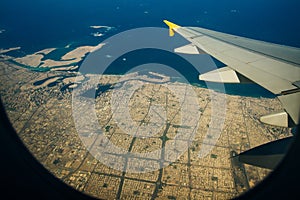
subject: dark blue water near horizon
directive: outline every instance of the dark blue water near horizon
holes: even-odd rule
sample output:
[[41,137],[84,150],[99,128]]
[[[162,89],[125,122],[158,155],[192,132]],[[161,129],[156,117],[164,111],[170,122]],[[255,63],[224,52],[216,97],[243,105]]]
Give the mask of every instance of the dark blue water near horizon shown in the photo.
[[[300,17],[299,13],[300,7],[300,1],[296,0],[289,0],[285,1],[279,0],[203,0],[124,0],[52,0],[4,0],[0,2],[0,32],[0,48],[7,48],[20,46],[21,50],[11,53],[20,56],[32,53],[45,48],[61,48],[61,54],[64,54],[64,47],[68,45],[72,48],[83,45],[97,45],[107,38],[117,33],[134,28],[145,27],[166,27],[162,20],[167,19],[183,26],[197,26],[227,33],[290,46],[300,47]],[[94,37],[92,34],[98,31],[89,27],[93,25],[101,25],[115,27],[109,31],[105,32],[103,37]],[[225,85],[230,92],[236,90],[245,91],[253,89],[259,91],[260,86],[244,85]],[[261,94],[268,96],[270,95],[262,89]],[[55,57],[59,57],[58,50],[55,54],[49,55]]]
[[4,0],[0,2],[0,30],[7,30],[0,34],[0,48],[6,48],[16,46],[21,46],[26,53],[30,53],[40,49],[52,47],[62,47],[70,43],[75,42],[90,44],[100,43],[105,37],[94,37],[90,34],[95,31],[88,27],[94,25],[104,25],[116,27],[117,31],[113,33],[140,27],[166,27],[161,20],[168,19],[184,26],[200,26],[206,28],[261,40],[293,46],[300,47],[300,30],[299,15],[300,1],[294,0],[280,1],[282,0],[246,0],[242,1],[238,0],[177,0],[173,1],[155,0],[76,0],[43,0],[39,1],[35,0]]

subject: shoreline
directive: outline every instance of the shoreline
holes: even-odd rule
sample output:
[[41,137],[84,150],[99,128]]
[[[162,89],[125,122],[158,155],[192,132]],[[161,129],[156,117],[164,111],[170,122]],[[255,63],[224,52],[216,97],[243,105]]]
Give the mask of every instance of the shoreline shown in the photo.
[[[245,97],[261,98],[265,98],[272,99],[277,97],[273,94],[260,86],[256,84],[224,84],[225,88],[225,94],[229,95]],[[31,71],[40,72],[58,72],[56,73],[63,72],[77,72],[80,68],[80,66],[75,63],[66,66],[50,67],[33,67],[24,65],[13,60],[7,60],[13,64]],[[196,87],[214,90],[214,91],[224,93],[221,91],[215,89],[217,88],[219,83],[214,83],[216,86],[216,88],[207,88],[207,87],[204,81],[200,81],[198,82],[190,82],[190,85]],[[116,72],[117,73],[105,73],[102,75],[115,76],[122,76],[125,74],[120,74]],[[170,82],[181,82],[175,77],[170,77]],[[254,91],[259,91],[255,94]],[[250,94],[249,93],[249,89],[250,91],[251,89]],[[162,74],[162,76],[166,76],[164,75]]]

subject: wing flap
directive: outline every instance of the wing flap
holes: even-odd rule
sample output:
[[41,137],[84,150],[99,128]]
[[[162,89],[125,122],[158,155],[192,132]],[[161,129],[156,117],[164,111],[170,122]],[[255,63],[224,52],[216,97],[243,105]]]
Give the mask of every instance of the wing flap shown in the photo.
[[250,80],[238,73],[234,70],[229,67],[224,67],[199,75],[199,80],[212,82],[225,83],[247,83],[251,82]]
[[298,124],[300,120],[299,115],[300,117],[300,92],[295,92],[297,93],[294,93],[286,95],[278,96],[278,98],[282,104],[284,108],[292,119],[295,124]]
[[285,127],[289,127],[289,123],[288,114],[285,112],[278,112],[280,113],[275,113],[264,116],[263,115],[260,119],[260,121],[263,123],[276,126]]
[[191,44],[190,44],[180,47],[177,48],[173,51],[177,53],[190,54],[205,54],[205,52],[200,49],[195,45]]

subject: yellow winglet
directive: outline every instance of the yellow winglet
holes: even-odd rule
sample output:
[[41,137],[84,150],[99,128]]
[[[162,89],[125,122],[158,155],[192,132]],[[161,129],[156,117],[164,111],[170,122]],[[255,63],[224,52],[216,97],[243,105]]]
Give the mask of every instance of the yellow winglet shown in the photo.
[[174,36],[174,29],[179,28],[180,28],[180,26],[166,20],[162,21],[169,27],[169,34],[170,36]]

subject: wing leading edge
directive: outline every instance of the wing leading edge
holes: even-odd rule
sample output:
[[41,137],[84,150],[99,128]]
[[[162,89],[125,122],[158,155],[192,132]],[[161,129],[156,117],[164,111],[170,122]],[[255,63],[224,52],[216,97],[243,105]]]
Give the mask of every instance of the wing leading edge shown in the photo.
[[[239,83],[252,81],[260,85],[274,94],[278,95],[278,98],[281,102],[285,112],[275,113],[260,118],[262,122],[268,124],[285,127],[293,127],[299,123],[300,107],[300,49],[298,48],[280,45],[246,38],[214,31],[197,27],[182,27],[166,20],[163,21],[169,26],[170,32],[170,36],[174,35],[175,31],[192,43],[184,47],[179,47],[176,52],[183,53],[188,53],[195,54],[197,51],[190,49],[197,47],[199,54],[204,52],[224,63],[227,67],[199,75],[200,80],[215,82],[232,83]],[[180,52],[181,48],[184,51]]]

